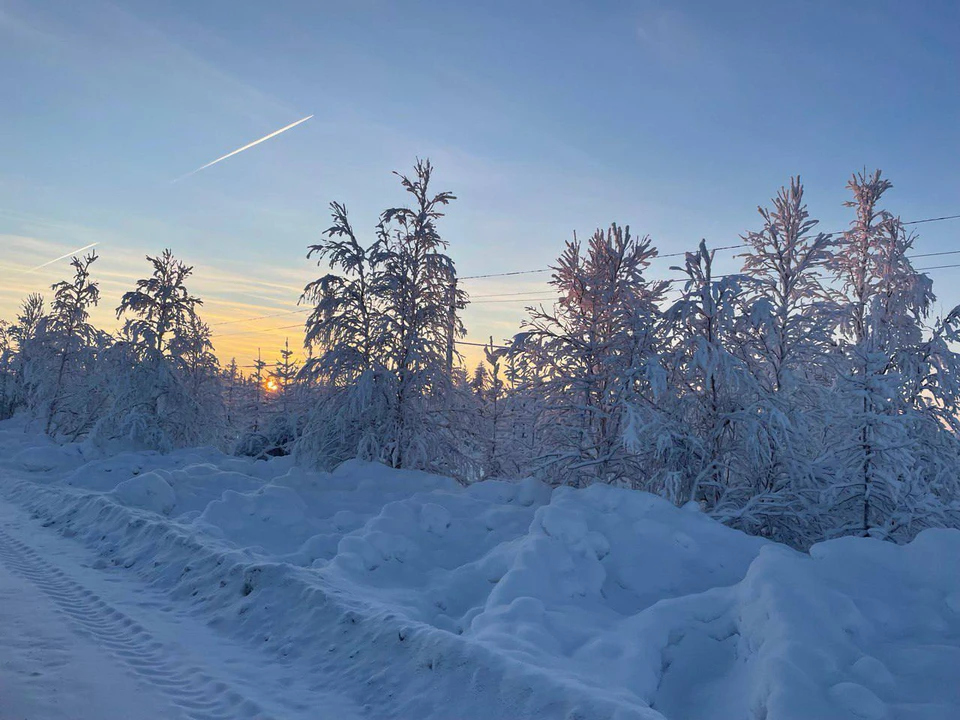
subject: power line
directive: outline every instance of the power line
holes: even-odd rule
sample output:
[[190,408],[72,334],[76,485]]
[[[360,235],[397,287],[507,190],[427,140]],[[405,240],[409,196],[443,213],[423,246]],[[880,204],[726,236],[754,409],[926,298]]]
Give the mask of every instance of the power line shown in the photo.
[[909,256],[909,259],[949,255],[960,254],[960,250],[953,250],[955,251],[931,252],[933,253],[914,254]]
[[[471,304],[511,302],[528,302],[547,299],[551,296],[508,299],[517,296],[548,291],[524,291],[512,293],[496,293],[474,296],[476,299],[471,300]],[[458,280],[467,280],[504,277],[551,272],[554,268],[543,268],[539,269],[504,272],[459,277]],[[313,308],[298,308],[293,310],[241,319],[212,323],[211,327],[253,321],[297,313],[309,312]],[[903,222],[902,225],[909,225],[960,219],[960,214],[955,214]],[[910,255],[912,259],[960,254],[960,250],[954,250]],[[725,251],[749,246],[748,242],[712,248],[712,252]],[[687,251],[658,255],[655,259],[686,256]],[[915,269],[920,271],[960,267],[959,265],[943,265]],[[220,337],[231,335],[260,332],[254,329],[232,333],[220,333]],[[682,278],[663,280],[668,284],[686,281]],[[826,235],[834,235],[846,231],[835,231]],[[300,326],[293,325],[275,329],[284,329]],[[718,279],[727,276],[722,274]],[[264,332],[272,330],[268,328]]]
[[252,317],[214,323],[210,323],[210,327],[219,326],[240,323],[282,316],[291,314],[311,311],[314,308],[298,308],[298,309]]
[[915,268],[915,271],[923,271],[940,269],[955,268],[960,267],[960,264],[950,264],[946,265],[932,266],[921,268]]
[[227,333],[218,333],[216,337],[224,337],[228,336],[255,333],[264,333],[278,330],[296,328],[303,328],[303,323],[296,323],[298,324],[268,328],[250,329],[248,330],[231,332]]
[[[552,298],[556,295],[547,291],[542,291],[538,297],[512,297],[516,296],[525,296],[538,291],[482,295],[477,297],[486,299],[478,300],[471,300],[470,304],[522,302],[535,302]],[[238,323],[280,316],[294,313],[309,312],[312,308],[300,308],[295,310],[285,312],[211,324],[212,326]],[[275,328],[256,329],[227,333],[217,333],[218,337],[293,328],[303,326],[300,324]],[[960,267],[959,263],[915,268],[916,272]],[[913,255],[912,258],[940,256],[960,254],[960,250]],[[658,281],[669,285],[686,282],[688,278],[670,278]],[[731,273],[713,277],[715,279],[721,279],[739,273]]]
[[[502,303],[507,302],[518,302],[535,301],[544,299],[548,299],[555,296],[555,293],[551,292],[543,297],[508,298],[504,299],[496,299],[480,300],[475,302],[471,302],[468,304]],[[530,293],[522,293],[526,295]],[[546,294],[548,291],[544,291]]]
[[901,224],[908,225],[919,224],[947,220],[956,219],[960,218],[960,214],[956,214],[958,215],[953,215],[930,218],[904,222]]
[[[303,324],[300,323],[292,325],[282,326],[271,328],[265,328],[218,334],[218,337],[255,333],[265,333],[279,330],[295,328],[302,328]],[[918,272],[942,269],[960,268],[960,263],[949,264],[917,268],[913,269]],[[490,343],[481,343],[470,341],[455,341],[455,344],[468,346],[485,347],[490,347]],[[660,281],[669,284],[686,282],[688,278],[674,278]],[[549,298],[523,298],[515,300],[518,302],[531,302],[540,300],[549,299]],[[740,273],[732,273],[714,276],[712,279],[717,280],[736,275]],[[501,349],[508,349],[509,346],[494,345],[493,347]]]
[[533,293],[545,292],[546,291],[532,290],[526,290],[526,291],[506,293],[496,293],[481,295],[469,295],[469,301],[473,302],[478,298],[487,298],[502,297],[520,295],[525,295]]
[[468,280],[495,277],[502,277],[549,272],[553,269],[551,268],[545,268],[543,269],[529,270],[500,273],[495,273],[482,275],[466,276],[462,276],[457,279],[462,280]]
[[[713,252],[718,252],[737,248],[747,246],[747,243],[739,243],[737,244],[718,247],[711,250]],[[652,259],[656,259],[685,256],[689,251],[678,252],[659,255]]]
[[[458,277],[458,280],[467,280],[497,277],[501,277],[552,272],[554,268],[543,268],[539,269],[490,274]],[[655,259],[685,256],[687,251],[657,255]],[[744,243],[739,244],[719,247],[713,249],[714,252],[737,248],[747,245]]]
[[[462,280],[482,279],[496,277],[502,277],[549,272],[553,269],[551,268],[542,268],[533,270],[515,271],[500,273],[492,273],[481,275],[465,276],[458,279]],[[909,225],[942,221],[956,219],[960,218],[960,214],[957,214],[909,221],[901,223],[904,225]],[[749,243],[740,243],[732,245],[723,246],[711,249],[714,252],[728,250],[743,247],[747,247]],[[671,253],[659,255],[654,259],[686,256],[687,251]],[[847,231],[841,230],[823,234],[830,236],[840,234]],[[922,257],[928,255],[918,255],[914,257]]]
[[454,341],[456,345],[461,345],[487,348],[492,347],[496,349],[509,349],[511,346],[497,345],[491,345],[491,343],[482,343],[474,341]]

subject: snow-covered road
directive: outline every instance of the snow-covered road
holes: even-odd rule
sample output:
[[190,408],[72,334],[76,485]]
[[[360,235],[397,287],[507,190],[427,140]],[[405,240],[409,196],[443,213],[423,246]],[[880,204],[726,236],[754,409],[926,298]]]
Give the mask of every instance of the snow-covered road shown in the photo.
[[358,709],[346,700],[307,686],[287,668],[215,633],[198,618],[178,611],[171,601],[121,570],[108,570],[83,548],[43,527],[19,509],[0,500],[0,720],[123,720],[270,718],[334,718],[346,720],[362,717]]
[[108,720],[138,717],[149,720],[176,716],[176,711],[166,700],[132,675],[92,639],[78,634],[53,600],[36,585],[10,570],[15,564],[4,551],[0,563],[0,645],[2,652],[0,663],[0,720],[21,720],[37,718],[48,720],[66,720],[86,716]]

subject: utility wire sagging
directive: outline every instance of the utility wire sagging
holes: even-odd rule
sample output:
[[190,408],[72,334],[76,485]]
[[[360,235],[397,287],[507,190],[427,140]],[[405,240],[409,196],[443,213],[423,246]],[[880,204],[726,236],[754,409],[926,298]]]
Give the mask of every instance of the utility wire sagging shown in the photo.
[[[503,293],[493,293],[471,296],[470,304],[539,302],[553,297],[552,292],[545,289]],[[552,272],[552,268],[535,269],[484,274],[458,277],[458,280],[473,280],[490,278],[509,277]],[[253,321],[292,314],[309,312],[312,308],[298,308],[293,310],[214,323],[210,326],[219,326]],[[960,214],[954,214],[908,221],[901,224],[911,225],[960,219]],[[271,328],[254,329],[231,333],[217,333],[217,337],[262,332],[264,333],[301,326],[294,325]],[[960,249],[910,255],[912,259],[947,256],[960,254]],[[712,252],[722,252],[747,247],[746,242],[712,248]],[[940,270],[960,267],[960,263],[917,268],[918,271]],[[658,255],[657,259],[686,256],[685,251]],[[684,282],[685,278],[669,278],[664,281],[671,285]],[[836,231],[827,235],[836,235],[844,231]],[[718,279],[728,275],[719,275]]]

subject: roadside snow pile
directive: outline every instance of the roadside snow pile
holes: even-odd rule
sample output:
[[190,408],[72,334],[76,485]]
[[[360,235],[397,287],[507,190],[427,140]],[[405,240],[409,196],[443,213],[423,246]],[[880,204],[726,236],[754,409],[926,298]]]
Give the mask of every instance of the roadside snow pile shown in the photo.
[[730,530],[691,508],[679,509],[652,495],[602,486],[552,489],[536,482],[487,481],[465,488],[445,478],[352,461],[331,474],[307,473],[283,459],[255,463],[203,449],[166,454],[130,453],[95,460],[81,446],[53,447],[9,424],[0,424],[0,488],[63,531],[95,546],[108,563],[130,569],[206,615],[218,629],[244,638],[311,673],[332,674],[379,718],[632,718],[789,720],[960,718],[960,531],[926,531],[907,547],[851,538],[816,545],[808,555]]

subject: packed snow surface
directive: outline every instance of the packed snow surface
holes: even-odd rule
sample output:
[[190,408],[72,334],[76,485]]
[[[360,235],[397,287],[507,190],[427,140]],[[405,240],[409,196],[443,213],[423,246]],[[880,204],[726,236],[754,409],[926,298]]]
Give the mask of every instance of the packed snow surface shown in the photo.
[[329,474],[303,471],[286,458],[255,462],[201,449],[168,454],[128,453],[102,459],[81,445],[55,446],[10,422],[0,425],[0,487],[5,498],[34,513],[35,533],[60,533],[98,558],[98,568],[148,586],[173,610],[201,619],[208,630],[282,666],[306,682],[301,703],[312,710],[288,717],[326,717],[311,706],[310,692],[334,688],[370,718],[498,718],[830,720],[848,718],[926,720],[960,718],[960,530],[926,531],[908,546],[851,538],[821,543],[805,554],[728,529],[691,507],[677,508],[649,494],[603,486],[553,489],[533,481],[486,481],[465,488],[446,478],[351,461]]

